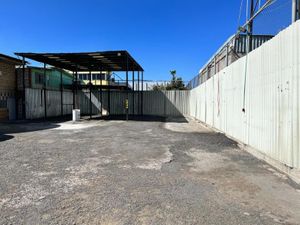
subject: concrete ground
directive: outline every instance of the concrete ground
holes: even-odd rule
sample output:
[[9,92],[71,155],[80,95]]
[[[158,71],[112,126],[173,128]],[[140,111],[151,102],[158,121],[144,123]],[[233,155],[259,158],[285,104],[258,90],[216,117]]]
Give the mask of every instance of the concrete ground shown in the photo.
[[193,121],[188,122],[132,121],[116,121],[85,121],[75,124],[71,122],[53,123],[0,124],[0,206],[0,224],[101,224],[105,225],[120,224],[231,224],[300,224],[300,190],[287,177],[239,148],[236,143],[223,135],[212,131]]

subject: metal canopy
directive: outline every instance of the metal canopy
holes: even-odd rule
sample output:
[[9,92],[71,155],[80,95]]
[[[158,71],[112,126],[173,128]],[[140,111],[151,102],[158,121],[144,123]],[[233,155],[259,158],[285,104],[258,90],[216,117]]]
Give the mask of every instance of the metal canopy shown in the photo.
[[63,69],[74,71],[122,71],[144,71],[143,69],[127,51],[121,50],[123,51],[113,51],[95,52],[73,53],[15,53],[16,55],[30,59],[53,66]]
[[23,63],[22,60],[20,60],[10,56],[2,54],[0,54],[0,62],[1,60],[5,61],[10,62],[17,65],[21,65]]

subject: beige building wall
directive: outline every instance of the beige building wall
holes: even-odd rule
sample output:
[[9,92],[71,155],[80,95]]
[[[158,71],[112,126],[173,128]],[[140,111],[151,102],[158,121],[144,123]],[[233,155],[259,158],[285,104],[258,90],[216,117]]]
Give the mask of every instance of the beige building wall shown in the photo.
[[0,60],[0,93],[9,92],[14,92],[16,87],[16,83],[15,68],[15,64],[3,61]]

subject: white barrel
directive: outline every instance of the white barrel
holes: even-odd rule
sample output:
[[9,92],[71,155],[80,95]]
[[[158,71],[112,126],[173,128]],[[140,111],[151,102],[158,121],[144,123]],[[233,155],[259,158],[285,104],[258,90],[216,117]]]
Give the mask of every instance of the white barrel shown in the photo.
[[72,118],[73,122],[79,121],[80,119],[80,110],[78,109],[73,109],[72,114]]

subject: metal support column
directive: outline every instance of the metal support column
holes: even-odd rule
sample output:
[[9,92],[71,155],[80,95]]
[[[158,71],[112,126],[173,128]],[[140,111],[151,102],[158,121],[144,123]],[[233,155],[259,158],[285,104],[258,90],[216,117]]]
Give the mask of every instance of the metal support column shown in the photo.
[[216,63],[217,59],[217,56],[215,56],[214,59],[214,76],[217,72],[217,61]]
[[26,62],[25,61],[25,57],[22,57],[23,64],[22,67],[22,118],[25,119],[26,119],[26,107],[25,103],[26,101],[25,97],[26,99],[25,91],[26,87],[25,89],[25,66]]
[[63,73],[61,68],[60,73],[60,91],[61,97],[60,95],[61,99],[61,116],[65,115],[63,113]]
[[226,68],[229,64],[229,46],[227,43],[226,48]]
[[73,101],[73,108],[74,110],[76,106],[75,105],[75,74],[73,70],[72,75],[72,80],[73,84],[72,87]]
[[90,91],[89,95],[90,94],[89,98],[90,97],[89,109],[90,117],[91,120],[92,116],[92,82],[91,77],[92,75],[90,70],[89,73],[89,93]]
[[47,87],[45,86],[47,86],[46,82],[47,82],[46,65],[46,63],[44,63],[44,83],[43,87],[44,93],[44,118],[46,121],[47,117],[47,98],[46,94],[47,95],[46,91]]
[[134,85],[135,73],[134,68],[133,66],[132,77],[132,114],[135,115],[135,95],[134,97],[135,93],[135,89]]
[[75,94],[75,109],[78,109],[79,108],[78,99],[78,69],[76,65],[75,80],[75,91],[76,89]]
[[207,67],[206,76],[206,80],[205,80],[206,82],[209,78],[209,74],[210,76],[209,71],[210,66]]
[[138,93],[137,91],[138,95],[138,112],[137,112],[139,116],[140,114],[140,71],[138,71],[138,78],[137,89]]
[[293,23],[300,19],[300,0],[292,0],[292,23]]
[[107,108],[108,112],[108,115],[110,115],[111,108],[110,95],[110,88],[111,82],[110,84],[111,79],[111,75],[109,71],[106,72],[110,75],[108,77],[107,75],[108,88],[107,92],[108,90],[108,110]]
[[100,96],[101,108],[100,111],[101,109],[100,113],[101,117],[103,116],[103,94],[102,83],[103,85],[102,78],[102,67],[100,70],[100,76],[99,74],[100,82]]
[[144,92],[143,94],[144,88],[144,71],[142,71],[141,78],[142,84],[141,82],[142,86],[141,99],[141,115],[143,115],[143,102],[144,98],[143,100],[144,95],[143,97]]
[[128,83],[128,72],[129,68],[128,63],[128,57],[127,55],[126,64],[126,89],[127,95],[125,104],[126,112],[126,118],[127,122],[129,118],[129,92],[128,88],[129,90]]
[[[248,46],[247,53],[251,52],[252,50],[252,43],[253,27],[253,20],[251,20],[248,24],[247,34],[248,38]],[[254,0],[251,0],[250,11],[250,15],[249,19],[253,18],[255,11],[254,4]]]

